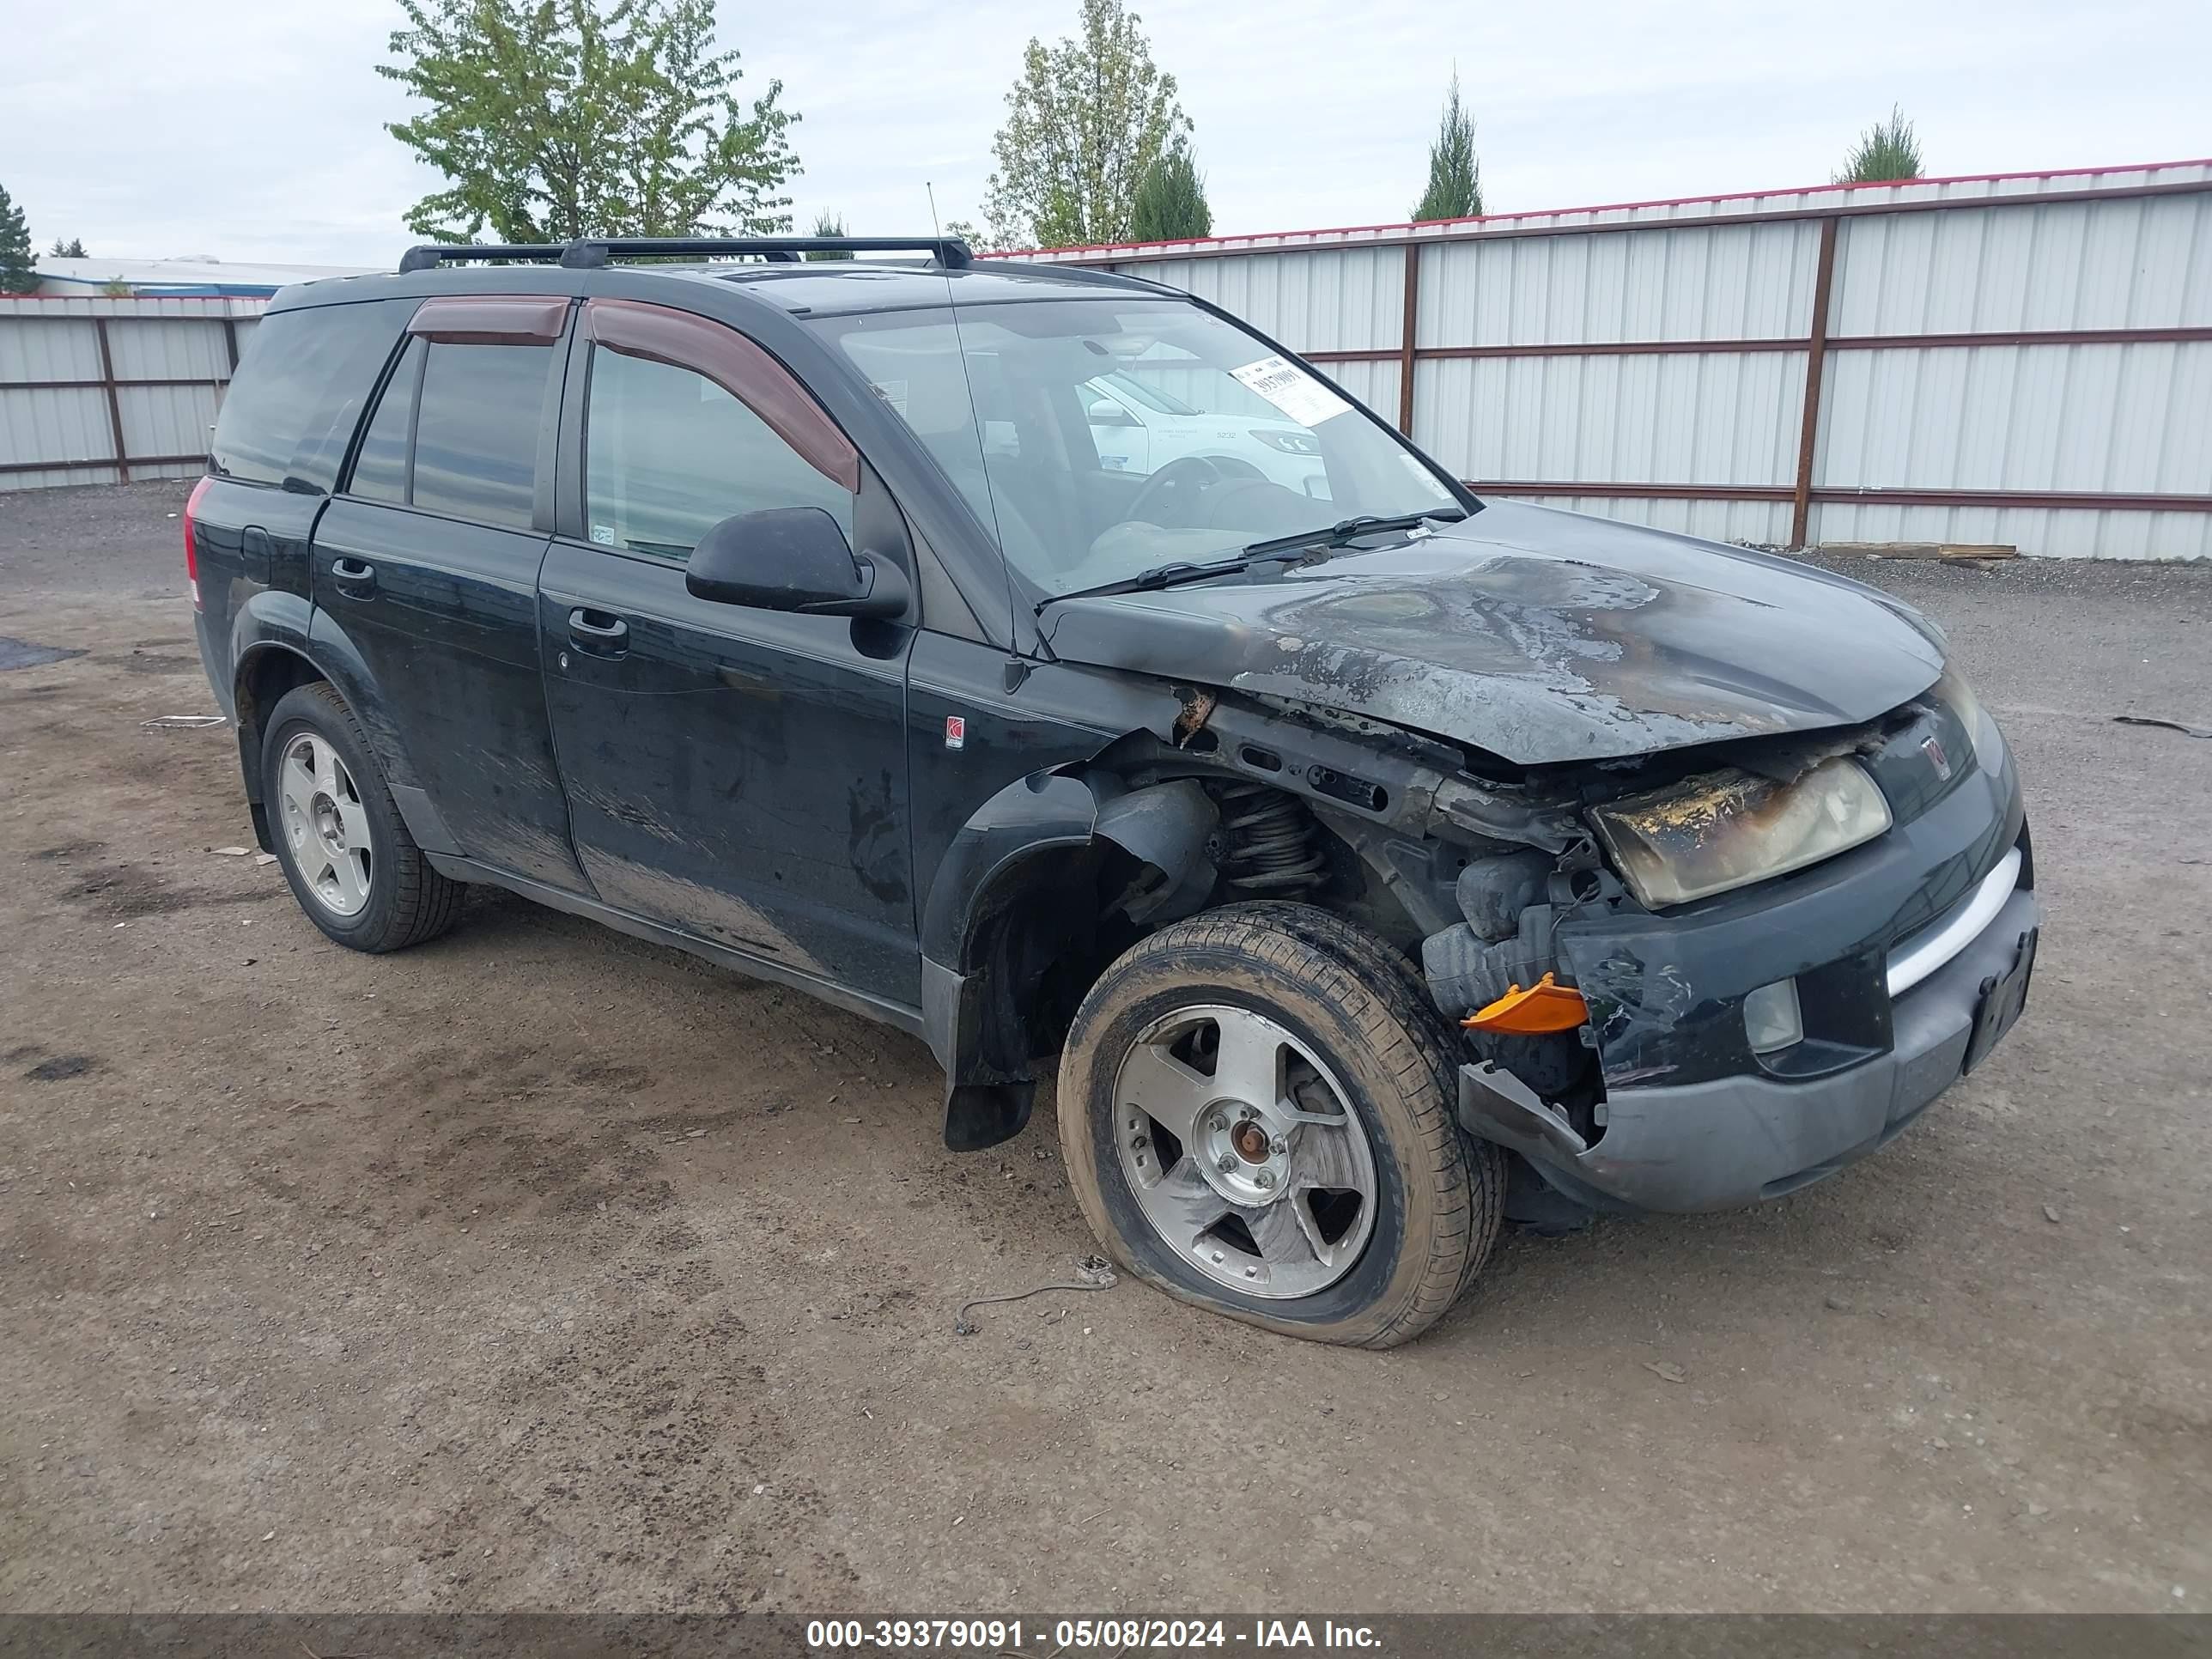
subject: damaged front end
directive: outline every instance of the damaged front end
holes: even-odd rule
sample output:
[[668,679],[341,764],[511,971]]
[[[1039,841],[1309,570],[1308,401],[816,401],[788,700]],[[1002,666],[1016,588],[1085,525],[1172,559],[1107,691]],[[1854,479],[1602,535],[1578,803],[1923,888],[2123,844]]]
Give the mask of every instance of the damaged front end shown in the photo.
[[[1458,921],[1422,940],[1422,962],[1437,1006],[1465,1024],[1474,1055],[1462,1069],[1460,1115],[1469,1131],[1520,1154],[1553,1191],[1583,1208],[1696,1210],[1731,1207],[1796,1189],[1883,1144],[1993,1044],[2024,997],[2037,927],[2033,867],[2017,776],[1992,723],[1951,680],[1878,720],[1819,737],[1720,747],[1698,757],[1612,763],[1548,779],[1578,797],[1585,838],[1553,854],[1524,848],[1470,861],[1461,876]],[[1568,994],[1586,1016],[1571,1029],[1529,1030],[1532,988],[1544,992],[1542,1024],[1564,1028]]]
[[2002,1036],[2033,960],[2033,876],[2017,778],[1995,725],[1948,678],[1889,714],[1856,726],[1533,768],[1358,714],[1188,684],[1170,684],[1144,724],[1093,752],[1012,783],[957,837],[925,917],[924,1023],[951,1084],[946,1138],[954,1146],[990,1146],[1021,1127],[1035,1079],[1098,970],[1140,936],[1200,909],[1244,901],[1287,898],[1328,908],[1417,961],[1436,1005],[1463,1030],[1460,1121],[1522,1159],[1508,1213],[1542,1219],[1602,1209],[1695,1210],[1735,1206],[1794,1188],[1879,1146]]

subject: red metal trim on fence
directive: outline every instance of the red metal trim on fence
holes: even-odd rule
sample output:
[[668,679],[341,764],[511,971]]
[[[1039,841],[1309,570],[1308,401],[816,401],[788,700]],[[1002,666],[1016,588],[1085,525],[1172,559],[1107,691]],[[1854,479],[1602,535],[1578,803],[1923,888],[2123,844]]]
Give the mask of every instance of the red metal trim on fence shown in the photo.
[[[1949,334],[1827,337],[1826,352],[2019,346],[2122,345],[2141,343],[2190,343],[2212,341],[2212,326],[2066,330],[2063,331],[1981,331]],[[1579,356],[1807,352],[1812,343],[1807,336],[1741,339],[1694,339],[1541,343],[1419,348],[1413,354],[1419,361]],[[1315,351],[1301,355],[1316,363],[1395,361],[1401,356],[1402,348]]]
[[1398,427],[1401,434],[1410,439],[1413,429],[1416,367],[1421,249],[1417,244],[1409,244],[1406,247],[1401,344],[1399,350],[1400,378]]
[[15,474],[56,471],[80,471],[113,467],[120,471],[127,466],[204,465],[209,458],[205,453],[190,455],[131,456],[119,459],[115,457],[24,461],[0,463],[0,474]]
[[102,372],[102,377],[112,427],[113,457],[121,483],[130,483],[130,474],[126,443],[108,331],[108,319],[102,315],[94,318]]
[[[1043,252],[1062,256],[1061,263],[1077,263],[1065,255],[1086,255],[1110,264],[1128,258],[1207,257],[1220,251],[1236,253],[1309,251],[1315,245],[1297,242],[1278,250],[1249,245],[1285,237],[1364,236],[1384,231],[1413,231],[1424,227],[1479,226],[1525,219],[1636,211],[1838,191],[2099,176],[2118,173],[2148,173],[2189,167],[2212,167],[2212,158],[2193,158],[2169,161],[1948,176],[1906,180],[1857,181],[1755,190],[1680,198],[1664,198],[1429,221],[1388,222],[1362,225],[1231,234],[1175,240],[985,252],[977,257],[987,259],[1025,259]],[[2054,199],[2054,196],[2016,194],[1939,200],[1938,205],[1973,205],[1984,201],[2015,204]],[[2154,186],[2112,186],[2115,193],[2148,193]],[[1837,213],[1843,204],[1807,210],[1811,216]],[[2212,189],[2212,179],[2183,182],[2184,188]],[[1433,230],[1422,242],[1450,239]],[[1380,240],[1351,245],[1358,246],[1390,246]],[[1650,222],[1644,224],[1706,222],[1710,221]],[[1571,228],[1577,230],[1606,228],[1582,225]],[[2068,199],[2078,199],[2081,192],[2066,192]]]
[[0,391],[102,390],[112,385],[125,387],[215,387],[228,384],[227,378],[208,377],[161,378],[110,381],[106,379],[20,381],[0,381]]
[[[1876,506],[1970,507],[2044,510],[2212,512],[2212,495],[2045,490],[1936,489],[1815,485],[1807,492],[1814,503]],[[1468,480],[1468,486],[1479,494],[1504,496],[1733,501],[1793,501],[1797,493],[1792,486],[1771,484],[1714,485],[1656,483]]]
[[1831,217],[1821,222],[1809,332],[1790,546],[1803,546],[1808,534],[1812,482],[1820,426],[1820,400],[1839,221]]

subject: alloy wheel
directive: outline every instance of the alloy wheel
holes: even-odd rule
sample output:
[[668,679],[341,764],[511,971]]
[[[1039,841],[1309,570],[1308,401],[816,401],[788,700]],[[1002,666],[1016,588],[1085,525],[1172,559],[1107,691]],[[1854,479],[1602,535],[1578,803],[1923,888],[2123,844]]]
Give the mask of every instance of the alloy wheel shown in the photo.
[[1205,1004],[1181,1009],[1152,1024],[1132,1047],[1116,1073],[1115,1139],[1123,1174],[1146,1218],[1179,1257],[1225,1287],[1260,1298],[1285,1299],[1311,1296],[1351,1271],[1372,1232],[1378,1184],[1373,1151],[1342,1087],[1318,1055],[1278,1022],[1246,1008]]
[[318,903],[337,917],[357,915],[368,903],[375,856],[369,818],[353,775],[328,738],[314,732],[302,732],[287,744],[279,769],[282,830],[304,885]]

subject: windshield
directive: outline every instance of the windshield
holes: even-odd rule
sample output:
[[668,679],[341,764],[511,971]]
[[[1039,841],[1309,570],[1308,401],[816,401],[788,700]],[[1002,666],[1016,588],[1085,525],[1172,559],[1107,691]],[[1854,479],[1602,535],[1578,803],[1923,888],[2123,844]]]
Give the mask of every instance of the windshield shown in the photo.
[[1425,461],[1326,384],[1238,327],[1180,300],[1113,299],[1018,302],[825,318],[816,322],[915,433],[997,538],[1010,563],[1046,596],[1111,583],[1164,564],[1221,559],[1254,542],[1327,528],[1349,518],[1451,512],[1460,500]]

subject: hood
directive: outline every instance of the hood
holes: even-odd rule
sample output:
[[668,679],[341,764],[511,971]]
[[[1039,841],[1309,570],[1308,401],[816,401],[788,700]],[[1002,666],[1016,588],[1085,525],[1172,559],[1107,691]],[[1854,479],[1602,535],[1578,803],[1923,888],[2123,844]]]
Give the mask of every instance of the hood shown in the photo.
[[1495,501],[1465,521],[1380,550],[1344,552],[1304,568],[1167,590],[1054,601],[1042,618],[1049,647],[1060,659],[1211,684],[1363,714],[1478,747],[1522,765],[1601,759],[1759,735],[1809,732],[1869,720],[1928,689],[1943,668],[1939,637],[1910,610],[1870,587],[1772,556],[1555,509]]

